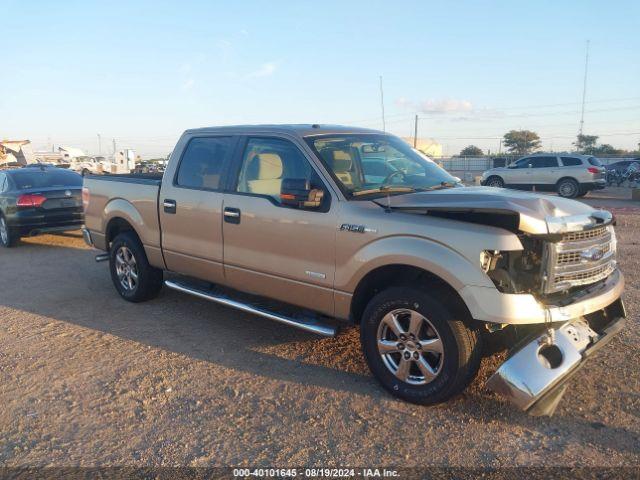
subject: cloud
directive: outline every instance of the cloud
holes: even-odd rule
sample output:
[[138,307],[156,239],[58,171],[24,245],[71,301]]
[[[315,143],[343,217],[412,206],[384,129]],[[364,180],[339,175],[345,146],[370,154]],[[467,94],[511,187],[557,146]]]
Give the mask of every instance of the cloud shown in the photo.
[[187,91],[192,89],[195,83],[194,79],[192,78],[188,78],[182,85],[182,90],[183,90]]
[[246,79],[257,78],[267,77],[273,75],[277,68],[276,62],[268,62],[263,64],[256,70],[250,73],[245,76]]
[[417,102],[411,101],[403,97],[402,97],[395,101],[397,105],[406,109],[411,109],[420,113],[438,114],[465,113],[469,113],[474,111],[474,107],[472,102],[468,100],[450,99],[430,99]]

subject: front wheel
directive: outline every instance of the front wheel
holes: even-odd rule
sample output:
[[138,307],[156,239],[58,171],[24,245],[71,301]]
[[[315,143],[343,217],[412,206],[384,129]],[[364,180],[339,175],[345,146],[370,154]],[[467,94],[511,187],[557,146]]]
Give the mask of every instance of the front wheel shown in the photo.
[[117,291],[125,300],[136,303],[151,299],[157,295],[162,288],[163,276],[163,271],[154,267],[149,264],[143,247],[136,235],[131,232],[123,232],[116,236],[110,247],[110,269],[112,280]]
[[364,313],[361,325],[361,342],[364,355],[370,369],[382,386],[392,394],[409,402],[426,405],[442,402],[462,391],[475,378],[481,358],[480,336],[471,329],[442,300],[446,295],[437,300],[432,296],[410,288],[393,287],[378,294],[369,303]]
[[486,182],[486,186],[498,188],[503,188],[504,186],[504,182],[502,178],[497,176],[492,176],[488,178]]

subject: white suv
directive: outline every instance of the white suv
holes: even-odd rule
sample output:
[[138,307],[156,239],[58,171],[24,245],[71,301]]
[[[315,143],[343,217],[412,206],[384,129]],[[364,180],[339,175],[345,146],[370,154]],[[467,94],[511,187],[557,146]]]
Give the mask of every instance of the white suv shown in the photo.
[[572,154],[536,154],[519,159],[507,167],[493,168],[483,173],[481,183],[486,186],[503,187],[543,191],[556,191],[560,196],[568,198],[582,197],[592,190],[605,188],[606,184],[605,175],[605,169],[597,158],[591,156]]

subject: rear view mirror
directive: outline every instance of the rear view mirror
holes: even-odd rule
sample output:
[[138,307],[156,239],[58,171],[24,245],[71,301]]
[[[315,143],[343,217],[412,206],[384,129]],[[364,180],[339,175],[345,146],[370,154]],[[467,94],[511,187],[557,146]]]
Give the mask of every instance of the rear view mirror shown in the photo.
[[282,180],[280,198],[281,204],[297,208],[319,208],[325,193],[322,189],[312,188],[310,181],[308,179],[286,178]]

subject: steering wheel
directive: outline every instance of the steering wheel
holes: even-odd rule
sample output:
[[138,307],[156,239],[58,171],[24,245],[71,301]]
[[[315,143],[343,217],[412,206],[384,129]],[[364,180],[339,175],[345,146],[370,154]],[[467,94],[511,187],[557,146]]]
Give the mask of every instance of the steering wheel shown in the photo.
[[403,178],[406,178],[407,175],[402,171],[400,170],[396,170],[385,177],[385,178],[381,184],[381,186],[387,186],[394,177],[398,175],[402,175]]

